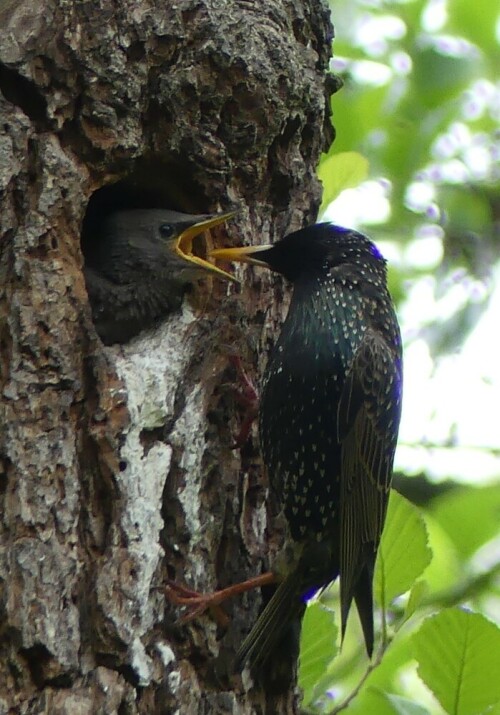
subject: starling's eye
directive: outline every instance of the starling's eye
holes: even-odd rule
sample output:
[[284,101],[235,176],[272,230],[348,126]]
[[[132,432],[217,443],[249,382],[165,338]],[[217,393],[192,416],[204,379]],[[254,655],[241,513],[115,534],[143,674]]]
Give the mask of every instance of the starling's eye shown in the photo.
[[166,223],[164,223],[159,226],[159,232],[162,238],[171,238],[174,234],[175,231],[173,225]]

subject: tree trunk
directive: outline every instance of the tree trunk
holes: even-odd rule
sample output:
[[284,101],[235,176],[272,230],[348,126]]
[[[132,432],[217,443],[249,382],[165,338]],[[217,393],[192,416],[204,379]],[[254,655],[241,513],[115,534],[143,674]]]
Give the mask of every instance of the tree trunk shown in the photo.
[[329,53],[329,18],[321,0],[124,0],[118,4],[105,0],[0,0],[0,191],[0,390],[0,713],[110,714],[155,713],[297,713],[295,687],[277,700],[253,686],[249,674],[231,675],[227,664],[259,611],[259,591],[228,603],[231,621],[225,631],[207,616],[183,627],[175,624],[180,611],[165,601],[163,585],[167,576],[204,592],[257,574],[267,566],[274,536],[267,531],[266,486],[255,437],[239,452],[230,449],[242,415],[228,385],[234,377],[227,355],[236,350],[256,380],[284,310],[280,282],[262,274],[240,271],[245,280],[239,290],[216,279],[198,284],[179,312],[124,346],[103,347],[92,325],[82,269],[80,235],[83,218],[113,206],[158,204],[196,214],[237,209],[236,221],[215,233],[217,244],[269,242],[315,219],[320,195],[314,168],[330,136],[325,77]]

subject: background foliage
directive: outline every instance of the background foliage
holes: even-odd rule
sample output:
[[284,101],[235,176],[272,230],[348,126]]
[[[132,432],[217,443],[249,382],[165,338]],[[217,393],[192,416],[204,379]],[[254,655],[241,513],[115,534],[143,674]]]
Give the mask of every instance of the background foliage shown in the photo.
[[338,594],[335,585],[309,606],[304,621],[300,677],[304,692],[303,712],[424,715],[500,713],[500,433],[497,407],[500,399],[500,351],[497,328],[500,293],[497,285],[500,214],[500,12],[497,0],[331,0],[336,35],[331,69],[342,76],[345,87],[331,99],[336,140],[318,168],[324,186],[323,217],[364,230],[380,245],[390,262],[390,288],[398,304],[405,344],[405,402],[394,484],[410,501],[393,492],[379,557],[374,587],[378,613],[378,652],[370,664],[365,656],[356,616],[352,613],[342,650],[338,646]]

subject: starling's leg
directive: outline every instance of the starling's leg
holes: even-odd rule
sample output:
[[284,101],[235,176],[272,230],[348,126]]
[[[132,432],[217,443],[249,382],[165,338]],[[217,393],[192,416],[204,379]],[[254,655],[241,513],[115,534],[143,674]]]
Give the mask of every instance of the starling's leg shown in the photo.
[[189,589],[170,580],[167,581],[166,592],[166,596],[173,604],[188,607],[188,612],[179,620],[183,623],[188,622],[201,615],[208,609],[213,610],[216,620],[222,625],[224,620],[227,624],[227,617],[219,607],[222,602],[231,597],[250,590],[254,588],[265,586],[276,582],[276,577],[271,571],[260,575],[223,589],[207,594],[203,594]]
[[245,410],[243,420],[238,434],[231,448],[236,449],[243,447],[248,439],[253,421],[256,419],[258,412],[259,399],[257,391],[254,384],[245,371],[242,365],[241,358],[236,355],[230,355],[229,359],[236,371],[241,385],[241,390],[235,389],[235,397],[238,402]]

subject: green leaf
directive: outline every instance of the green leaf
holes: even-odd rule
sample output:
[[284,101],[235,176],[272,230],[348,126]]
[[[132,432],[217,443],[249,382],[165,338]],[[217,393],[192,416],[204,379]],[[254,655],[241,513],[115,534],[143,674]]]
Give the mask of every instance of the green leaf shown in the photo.
[[423,706],[404,697],[391,693],[389,693],[377,687],[370,686],[363,688],[357,696],[351,702],[345,711],[351,715],[429,715],[429,711]]
[[304,692],[304,706],[310,704],[314,696],[314,690],[316,685],[325,672],[327,667],[338,651],[337,641],[338,629],[334,622],[334,615],[332,611],[325,608],[318,602],[312,602],[307,607],[302,624],[299,673],[299,684]]
[[492,222],[492,209],[487,195],[472,192],[469,187],[447,185],[440,187],[438,193],[438,199],[440,207],[446,216],[446,222],[448,230],[453,233],[464,234],[471,232],[485,233]]
[[336,131],[336,138],[327,156],[332,156],[341,152],[351,151],[353,146],[361,147],[371,133],[380,128],[380,119],[382,112],[382,107],[388,91],[387,87],[370,87],[357,85],[354,81],[347,78],[345,84],[340,91],[331,97],[332,122]]
[[453,56],[444,54],[434,45],[420,48],[416,48],[412,58],[414,63],[413,74],[413,82],[423,104],[428,109],[441,105],[447,101],[458,97],[476,75],[478,68],[479,60],[470,56]]
[[411,701],[406,698],[393,694],[379,691],[381,697],[391,705],[394,715],[429,715],[429,711],[425,708],[417,703]]
[[391,493],[385,526],[376,562],[374,582],[374,595],[377,602],[382,608],[387,607],[393,599],[409,590],[415,581],[431,561],[432,553],[427,543],[427,533],[424,521],[418,509],[394,490]]
[[440,702],[449,715],[478,715],[500,700],[500,629],[481,615],[456,608],[444,610],[425,621],[413,638],[415,656],[418,662],[418,674]]
[[368,160],[357,152],[343,152],[328,157],[322,160],[318,168],[318,175],[323,184],[323,193],[322,210],[332,202],[343,190],[356,187],[368,176]]
[[409,619],[413,615],[429,592],[429,586],[426,580],[420,579],[415,582],[411,590],[407,605],[405,611],[405,620]]
[[425,515],[425,521],[429,545],[433,555],[430,563],[422,575],[428,585],[428,592],[426,600],[454,588],[463,579],[463,563],[458,557],[454,543],[440,524],[428,511]]
[[498,516],[500,512],[500,491],[498,484],[481,487],[467,487],[459,488],[434,500],[431,506],[431,514],[452,540],[461,557],[465,559],[470,558],[475,551],[498,534]]
[[487,50],[492,56],[492,60],[499,55],[498,39],[495,32],[498,19],[498,5],[497,0],[481,0],[480,12],[477,5],[469,0],[448,0],[448,25],[451,31],[466,37],[483,49]]

